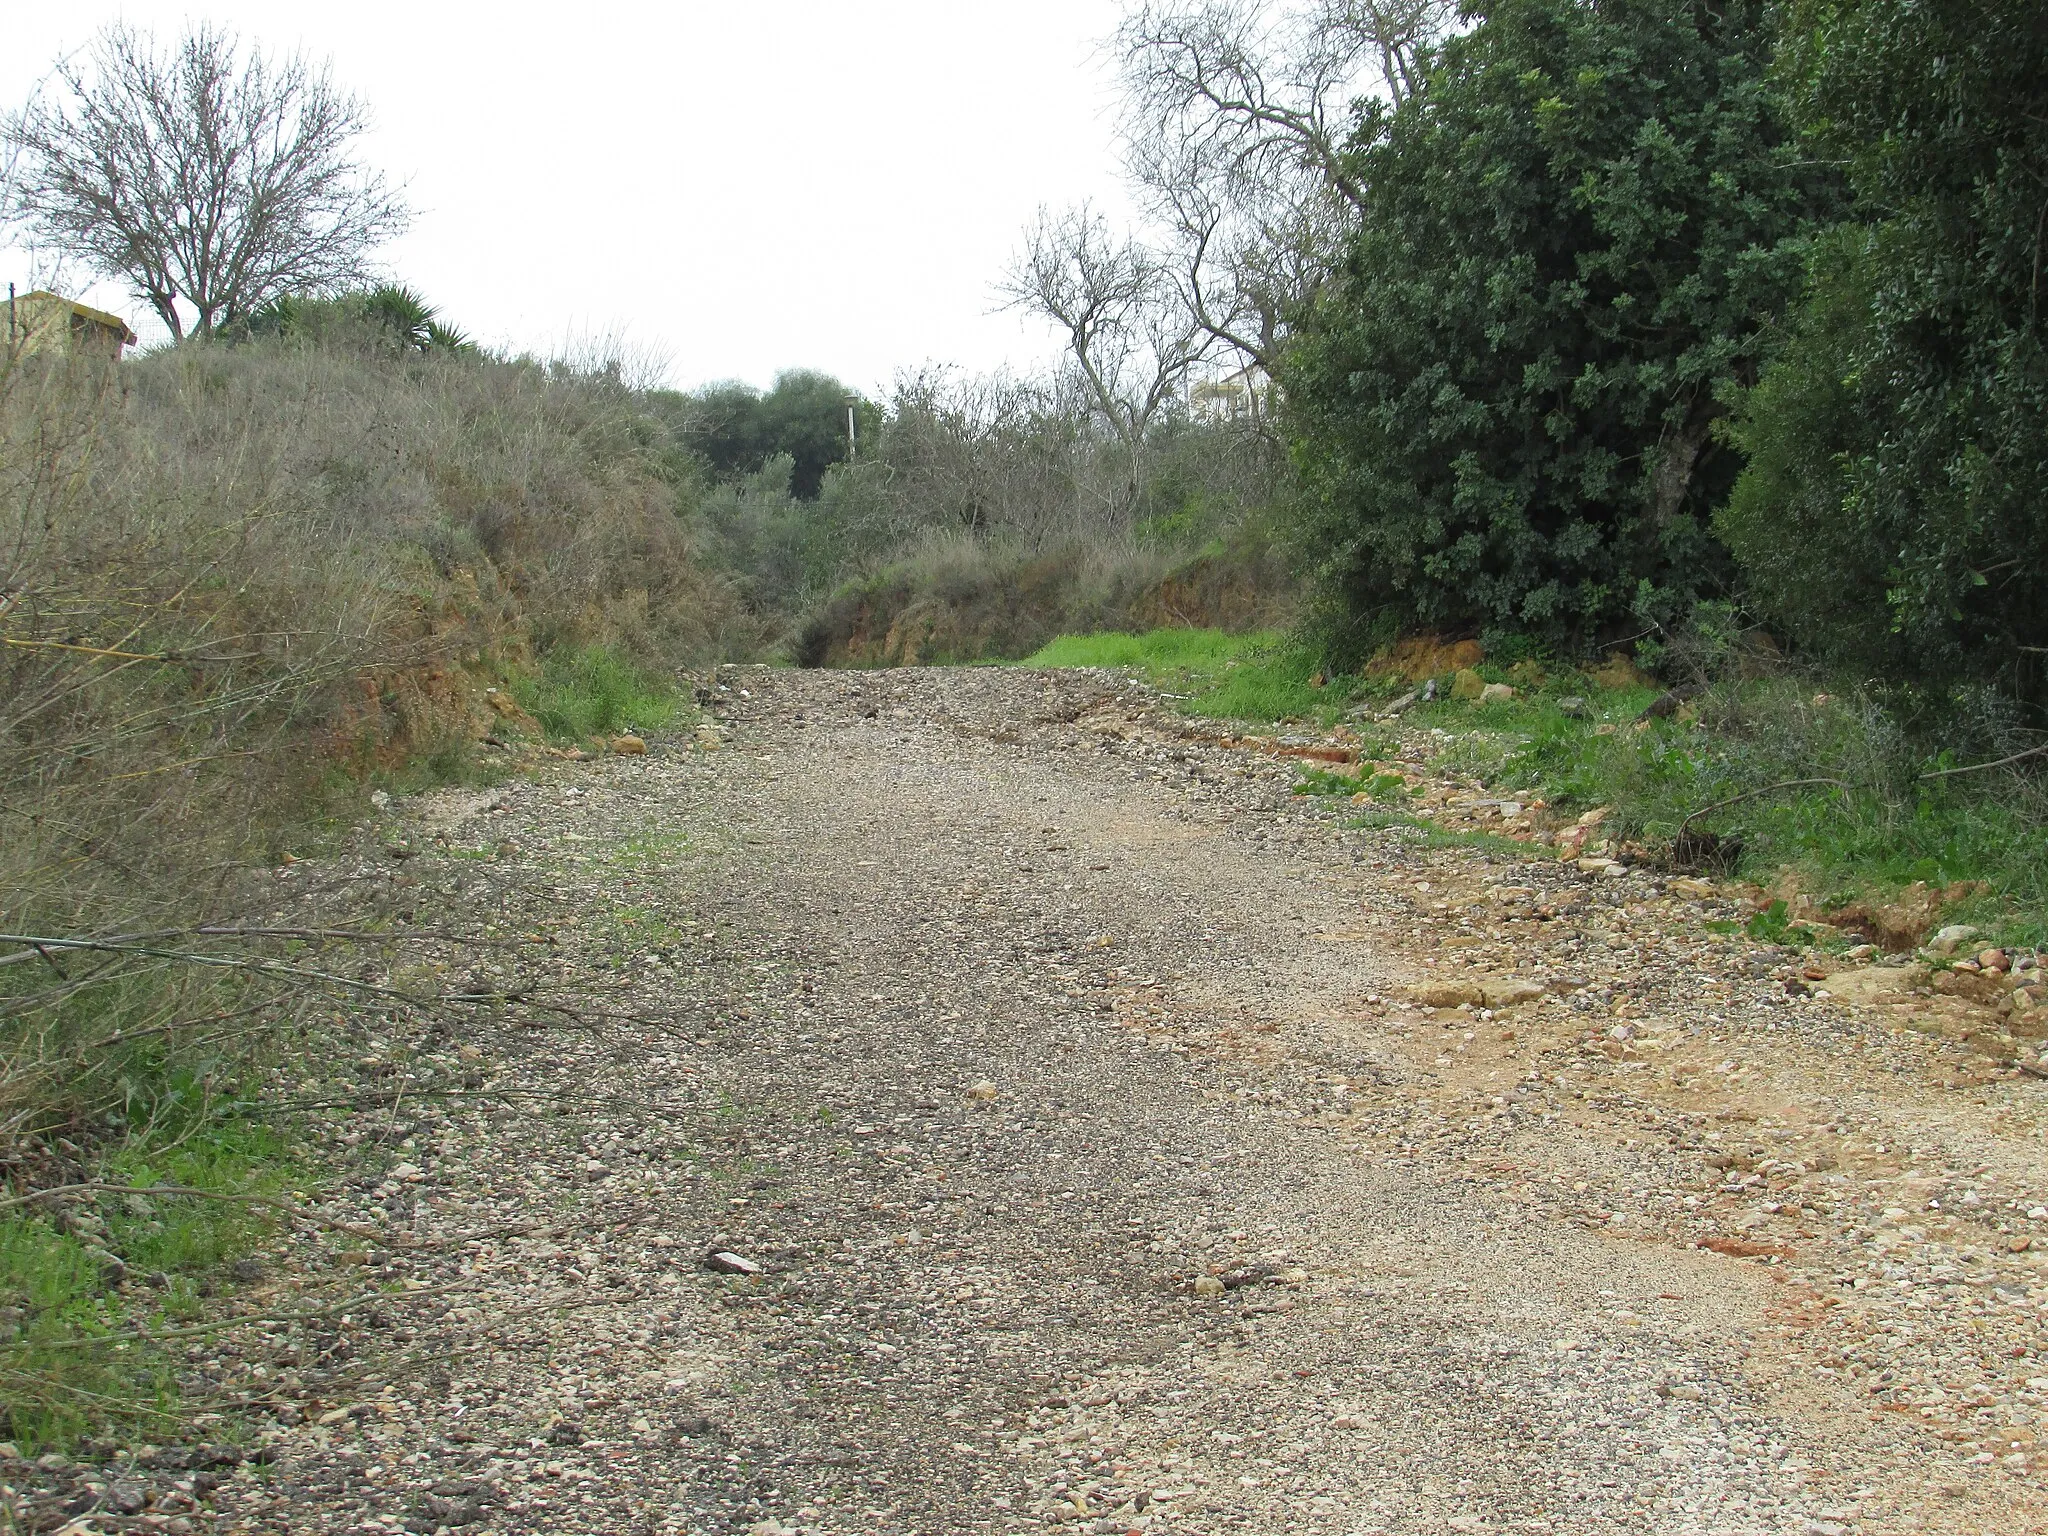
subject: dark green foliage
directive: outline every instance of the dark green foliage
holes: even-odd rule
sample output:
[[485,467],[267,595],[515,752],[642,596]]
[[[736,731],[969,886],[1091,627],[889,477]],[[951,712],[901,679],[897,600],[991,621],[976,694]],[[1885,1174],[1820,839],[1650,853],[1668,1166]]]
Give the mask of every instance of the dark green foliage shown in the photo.
[[1550,644],[1579,645],[1678,612],[1725,582],[1728,565],[1708,526],[1738,467],[1712,431],[1723,384],[1754,377],[1772,318],[1797,296],[1810,217],[1835,197],[1827,171],[1797,163],[1767,81],[1771,39],[1761,3],[1674,6],[1641,0],[1505,0],[1435,58],[1425,91],[1363,118],[1351,153],[1370,208],[1339,275],[1301,327],[1282,374],[1304,491],[1305,534],[1319,566],[1330,644],[1341,660],[1397,625],[1529,633]]
[[2038,553],[2048,545],[2048,357],[2044,357],[2044,234],[2048,234],[2048,6],[2024,0],[1799,0],[1790,17],[1783,66],[1814,152],[1846,163],[1859,219],[1825,243],[1814,266],[1812,293],[1787,350],[1745,401],[1736,437],[1753,459],[1722,522],[1766,617],[1828,659],[1941,688],[1972,679],[2040,701],[2047,697],[2048,593],[2042,588]]
[[228,340],[274,337],[326,344],[353,342],[372,350],[474,354],[477,350],[459,328],[442,323],[435,308],[414,290],[397,283],[326,298],[283,293],[225,332]]
[[858,439],[872,446],[881,426],[881,410],[829,375],[807,370],[791,370],[778,375],[774,387],[765,394],[738,382],[711,386],[696,394],[704,416],[699,445],[717,475],[727,477],[757,473],[772,459],[785,454],[792,460],[791,494],[804,501],[819,496],[826,469],[849,458],[848,408],[853,407]]

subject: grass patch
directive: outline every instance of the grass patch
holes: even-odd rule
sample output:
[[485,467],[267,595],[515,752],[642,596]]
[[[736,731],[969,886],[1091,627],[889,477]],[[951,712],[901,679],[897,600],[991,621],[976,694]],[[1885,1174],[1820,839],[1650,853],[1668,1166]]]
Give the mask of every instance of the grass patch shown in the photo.
[[682,861],[699,853],[697,840],[688,833],[640,833],[605,847],[600,856],[604,863],[623,872],[639,872],[672,868]]
[[686,706],[678,690],[671,682],[611,648],[595,645],[557,648],[543,658],[538,672],[514,681],[511,692],[523,708],[538,721],[550,740],[571,745],[625,731],[645,732],[663,729],[685,714]]
[[1530,858],[1531,850],[1528,844],[1486,832],[1445,829],[1429,821],[1392,809],[1371,808],[1347,820],[1345,825],[1356,829],[1401,831],[1412,834],[1419,845],[1428,848],[1466,848],[1523,860]]
[[1712,920],[1705,925],[1709,931],[1728,936],[1739,934],[1762,943],[1800,947],[1810,946],[1819,942],[1817,932],[1791,917],[1789,904],[1783,900],[1774,900],[1750,915],[1746,921],[1738,923],[1732,920]]
[[[163,1437],[182,1418],[177,1368],[169,1347],[133,1335],[188,1324],[208,1314],[208,1299],[235,1285],[231,1267],[272,1229],[261,1210],[233,1200],[91,1192],[0,1213],[0,1432],[28,1453],[69,1449],[81,1436],[112,1430]],[[260,1125],[216,1115],[206,1122],[131,1142],[94,1165],[90,1177],[102,1183],[149,1187],[168,1184],[226,1195],[276,1195],[304,1173],[275,1133]]]
[[1143,671],[1152,676],[1174,675],[1185,679],[1196,675],[1211,676],[1244,659],[1249,653],[1273,647],[1278,637],[1268,634],[1233,636],[1214,629],[1157,629],[1141,635],[1118,632],[1060,636],[1024,662],[1024,666],[1058,668],[1089,667]]
[[[1919,881],[1940,889],[1977,881],[1984,891],[1951,914],[1990,929],[2005,943],[2033,945],[2048,941],[2048,788],[2039,777],[2009,770],[1932,780],[1923,775],[1951,763],[1900,726],[1881,700],[1857,689],[1817,690],[1810,679],[1780,677],[1723,682],[1699,692],[1678,715],[1642,720],[1655,689],[1583,690],[1587,713],[1566,714],[1559,706],[1564,684],[1488,706],[1445,701],[1415,708],[1408,723],[1449,733],[1435,763],[1505,790],[1539,795],[1559,810],[1611,807],[1604,833],[1668,848],[1688,821],[1735,849],[1731,872],[1765,883],[1790,868],[1806,891],[1828,904],[1884,898]],[[1994,740],[1967,757],[1991,759],[2008,751]],[[1833,779],[1839,783],[1777,788],[1800,779]]]
[[[1657,720],[1599,735],[1588,722],[1529,715],[1518,747],[1503,755],[1500,782],[1543,791],[1555,803],[1573,806],[1609,805],[1619,835],[1667,844],[1696,811],[1747,796],[1695,819],[1692,829],[1739,842],[1738,872],[1765,880],[1787,866],[1799,872],[1807,889],[1826,900],[1879,895],[1920,881],[1939,888],[1979,881],[1986,888],[1973,909],[2012,943],[2039,944],[2048,937],[2048,793],[2038,779],[2009,771],[1926,779],[1942,763],[1896,725],[1879,701],[1853,692],[1815,693],[1809,684],[1780,679],[1724,684],[1695,700],[1696,718]],[[1789,780],[1833,778],[1838,784],[1774,788]]]
[[1293,794],[1300,795],[1351,798],[1363,794],[1375,801],[1398,802],[1406,800],[1410,794],[1406,780],[1400,774],[1362,771],[1354,775],[1310,766],[1293,787]]
[[476,744],[465,736],[445,741],[396,767],[373,774],[371,780],[397,795],[409,795],[446,787],[494,787],[510,777],[506,766],[480,754]]
[[1217,630],[1176,628],[1133,634],[1117,632],[1059,637],[1020,664],[1032,667],[1096,667],[1133,673],[1164,692],[1184,714],[1267,726],[1296,723],[1327,727],[1342,719],[1354,696],[1353,679],[1327,677],[1310,651],[1271,631],[1232,635]]
[[[236,1288],[235,1267],[274,1230],[269,1211],[233,1197],[273,1197],[314,1173],[285,1135],[257,1115],[266,1087],[295,1065],[313,1019],[333,1017],[296,974],[268,974],[301,958],[301,946],[213,947],[207,964],[176,964],[174,954],[208,947],[191,937],[88,964],[76,953],[0,970],[0,1155],[8,1171],[0,1229],[0,1436],[26,1449],[66,1451],[85,1434],[166,1438],[190,1407],[180,1402],[181,1345],[159,1345],[140,1335],[206,1317],[211,1298]],[[169,1185],[229,1198],[123,1193]]]

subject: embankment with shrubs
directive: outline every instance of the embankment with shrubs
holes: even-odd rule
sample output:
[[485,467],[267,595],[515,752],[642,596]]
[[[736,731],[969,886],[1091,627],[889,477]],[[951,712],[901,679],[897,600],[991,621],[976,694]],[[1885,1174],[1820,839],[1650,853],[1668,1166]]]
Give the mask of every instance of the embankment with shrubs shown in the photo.
[[4,694],[5,788],[29,835],[8,840],[0,897],[17,917],[72,927],[114,920],[123,901],[181,904],[200,871],[299,821],[324,779],[405,772],[471,748],[496,724],[486,690],[527,677],[547,655],[595,646],[655,670],[756,648],[764,639],[726,583],[697,562],[658,425],[611,381],[520,361],[366,355],[346,348],[188,346],[110,369],[26,359],[0,382],[6,528]]
[[[475,776],[545,730],[563,740],[657,723],[676,710],[677,666],[757,650],[767,636],[727,581],[702,567],[677,496],[694,471],[672,424],[607,374],[457,353],[415,353],[346,338],[185,346],[119,364],[44,354],[0,361],[0,796],[8,819],[0,859],[0,1169],[16,1190],[71,1192],[0,1205],[0,1438],[33,1448],[123,1418],[165,1431],[177,1389],[169,1366],[133,1330],[187,1322],[268,1220],[263,1199],[319,1171],[307,1165],[297,1122],[251,1112],[363,1007],[401,1006],[350,979],[389,960],[330,936],[251,931],[252,871],[321,845],[364,812],[368,789]],[[362,916],[341,893],[330,916],[336,933],[353,932]],[[199,1193],[123,1197],[135,1185]]]

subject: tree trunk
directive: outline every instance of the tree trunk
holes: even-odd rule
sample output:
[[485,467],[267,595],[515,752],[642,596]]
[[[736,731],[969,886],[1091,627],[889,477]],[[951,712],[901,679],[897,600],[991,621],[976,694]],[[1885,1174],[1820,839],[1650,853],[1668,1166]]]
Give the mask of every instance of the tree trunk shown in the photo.
[[1699,461],[1710,440],[1712,420],[1721,412],[1718,403],[1708,399],[1703,407],[1696,404],[1682,429],[1664,440],[1662,451],[1653,474],[1651,490],[1653,519],[1660,526],[1667,524],[1683,504],[1688,494]]

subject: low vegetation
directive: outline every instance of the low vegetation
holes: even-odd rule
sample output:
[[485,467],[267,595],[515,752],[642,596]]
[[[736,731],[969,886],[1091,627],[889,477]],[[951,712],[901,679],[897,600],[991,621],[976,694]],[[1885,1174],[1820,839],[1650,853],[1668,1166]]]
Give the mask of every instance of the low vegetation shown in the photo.
[[1066,631],[1094,632],[1169,623],[1257,628],[1288,620],[1294,609],[1294,586],[1285,559],[1249,527],[1190,554],[1183,545],[1127,538],[1099,543],[1061,542],[1046,548],[975,534],[933,534],[873,573],[847,582],[816,608],[798,634],[793,654],[804,665],[903,665],[1021,658]]
[[[1968,759],[1927,751],[1874,690],[1831,691],[1789,668],[1673,691],[1624,666],[1600,675],[1529,662],[1467,668],[1474,686],[1493,682],[1513,692],[1489,701],[1454,697],[1454,671],[1414,680],[1396,673],[1325,676],[1312,650],[1285,635],[1163,630],[1061,637],[1029,659],[1032,666],[1104,666],[1146,679],[1185,712],[1268,730],[1349,728],[1366,764],[1358,773],[1307,769],[1301,791],[1366,797],[1376,824],[1412,820],[1402,777],[1374,766],[1419,745],[1437,765],[1507,794],[1537,797],[1558,817],[1604,809],[1603,835],[1635,846],[1670,867],[1696,868],[1805,892],[1833,910],[1881,905],[1918,886],[1947,895],[1957,919],[1981,922],[2014,943],[2048,939],[2048,784],[2022,760],[1999,762],[2025,748],[2007,721],[1978,721]],[[1393,724],[1380,717],[1407,698]]]
[[1216,630],[1173,628],[1137,634],[1117,632],[1061,636],[1030,657],[1025,665],[1049,667],[1098,667],[1118,670],[1156,685],[1186,713],[1264,725],[1303,723],[1327,726],[1341,719],[1350,702],[1343,686],[1331,688],[1313,651],[1282,631],[1256,631],[1235,635]]
[[653,732],[672,725],[685,708],[673,682],[605,645],[558,646],[543,656],[537,669],[525,673],[514,683],[513,695],[553,741],[570,745],[598,743],[618,732]]
[[[1160,414],[1136,437],[1109,430],[1066,379],[969,378],[933,372],[901,378],[886,401],[871,405],[818,375],[790,374],[766,396],[720,385],[674,402],[706,456],[692,514],[707,562],[729,575],[753,612],[780,635],[784,652],[806,666],[1017,658],[1063,631],[1179,622],[1255,628],[1292,617],[1296,578],[1273,527],[1282,469],[1277,443],[1245,421],[1200,419],[1182,408]],[[850,410],[860,439],[857,458],[844,435]]]
[[[338,161],[369,197],[307,294],[222,288],[200,269],[151,300],[183,343],[121,363],[44,351],[0,367],[0,1176],[0,1436],[49,1447],[101,1425],[168,1425],[189,1408],[159,1336],[228,1288],[281,1190],[322,1176],[281,1086],[370,1008],[351,967],[390,966],[409,914],[333,908],[331,927],[262,928],[262,872],[343,835],[371,790],[491,777],[517,757],[671,728],[689,716],[681,670],[720,658],[851,666],[1014,660],[1142,675],[1191,715],[1348,735],[1359,771],[1308,770],[1301,790],[1355,800],[1353,815],[1439,837],[1401,766],[1416,759],[1599,826],[1628,855],[1804,891],[1837,913],[1915,901],[2031,943],[2048,936],[2044,547],[2043,28],[1999,1],[1803,0],[1697,8],[1543,0],[1415,7],[1397,37],[1350,13],[1255,38],[1257,10],[1201,0],[1183,17],[1138,7],[1120,33],[1134,178],[1165,240],[1124,237],[1088,210],[1041,219],[1003,291],[1063,336],[1064,364],[1034,378],[910,374],[875,401],[818,372],[677,393],[615,356],[573,364],[487,355],[402,285],[349,290],[400,208],[347,153],[361,118],[342,97]],[[103,227],[120,199],[55,197],[62,149],[99,123],[35,111],[6,121],[32,225],[137,283],[140,242]],[[99,56],[104,101],[120,106],[135,39],[117,30]],[[236,50],[202,31],[181,56],[211,79],[240,70]],[[199,136],[222,197],[237,197],[232,144]],[[1387,100],[1330,94],[1378,68]],[[1791,908],[1763,906],[1757,936],[1786,932]],[[285,95],[331,88],[295,65]]]
[[[170,350],[113,368],[90,358],[39,353],[0,369],[0,782],[12,828],[0,851],[0,1168],[17,1194],[0,1205],[0,1440],[54,1445],[96,1423],[161,1423],[178,1394],[164,1357],[138,1333],[184,1316],[205,1291],[225,1293],[268,1208],[248,1201],[295,1174],[291,1129],[258,1131],[296,1062],[372,1002],[335,976],[353,970],[340,938],[260,932],[264,896],[252,872],[333,836],[331,822],[360,816],[367,787],[473,776],[529,725],[492,699],[520,698],[547,734],[567,742],[676,719],[678,665],[751,649],[762,633],[728,583],[702,569],[678,502],[692,483],[660,415],[604,373],[486,359],[452,345],[390,346],[383,321],[344,306],[293,333]],[[339,897],[325,921],[348,931],[363,914]],[[168,1184],[196,1194],[122,1193]]]

